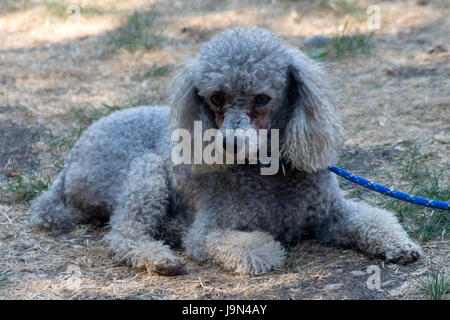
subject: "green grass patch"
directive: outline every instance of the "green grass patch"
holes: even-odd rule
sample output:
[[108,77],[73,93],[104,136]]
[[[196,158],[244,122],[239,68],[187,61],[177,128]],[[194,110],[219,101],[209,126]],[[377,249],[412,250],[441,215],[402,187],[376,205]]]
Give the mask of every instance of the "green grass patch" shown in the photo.
[[442,300],[446,292],[448,292],[450,288],[450,280],[448,276],[448,272],[438,269],[432,268],[432,270],[427,274],[425,278],[413,277],[414,280],[418,283],[420,292],[425,295],[426,299],[431,300]]
[[330,51],[330,55],[339,58],[349,56],[355,56],[358,54],[367,54],[371,52],[373,48],[372,40],[372,36],[361,33],[358,31],[349,34],[345,34],[345,29],[342,34],[335,36],[331,38],[329,47]]
[[326,48],[320,48],[318,49],[312,49],[307,51],[306,54],[311,58],[318,61],[322,61],[326,59],[329,56],[330,50]]
[[43,151],[49,155],[50,160],[49,167],[34,173],[30,170],[26,170],[15,176],[7,178],[5,187],[0,190],[2,197],[8,196],[12,196],[15,201],[23,202],[27,202],[33,199],[42,192],[47,190],[51,183],[54,177],[63,167],[66,154],[71,150],[76,142],[80,137],[83,131],[93,122],[111,113],[111,112],[131,106],[131,104],[123,106],[104,104],[101,108],[71,107],[69,114],[74,124],[71,130],[64,135],[57,138],[50,130],[46,142],[47,148]]
[[134,10],[134,13],[128,17],[123,25],[109,34],[109,42],[113,44],[118,48],[123,48],[129,51],[133,51],[139,48],[150,49],[159,46],[162,38],[151,30],[156,17],[156,13],[152,11],[140,12]]
[[27,202],[31,200],[35,197],[40,193],[48,189],[51,182],[51,176],[46,174],[39,173],[35,173],[29,170],[22,172],[18,177],[12,177],[7,179],[6,188],[2,191],[7,194],[13,194],[18,202]]
[[361,124],[357,124],[356,128],[355,128],[352,133],[351,131],[351,136],[353,137],[357,137],[359,134],[360,133],[365,129],[365,126]]
[[60,1],[52,0],[45,0],[44,3],[49,13],[54,16],[62,18],[64,17],[68,17],[67,8],[68,10],[68,5],[65,4]]
[[35,4],[28,0],[1,0],[0,3],[0,13],[5,14],[3,13],[8,13],[17,11],[27,9],[33,6]]
[[140,72],[133,77],[134,80],[141,81],[148,78],[152,78],[161,77],[170,73],[173,69],[174,68],[172,64],[168,64],[160,66],[156,64],[153,64],[149,69],[142,72]]
[[91,124],[95,121],[103,117],[108,115],[113,112],[119,110],[133,106],[131,105],[123,105],[125,106],[103,104],[101,108],[89,108],[81,106],[82,107],[74,107],[70,108],[70,112],[74,117],[77,124],[78,138],[84,130]]
[[359,54],[367,54],[371,53],[374,47],[372,39],[372,35],[361,33],[358,30],[350,33],[346,32],[348,23],[346,21],[342,32],[332,37],[331,38],[328,45],[322,48],[311,49],[306,52],[307,55],[313,59],[320,61],[330,58],[336,58],[353,57]]
[[11,283],[11,280],[10,282],[9,277],[12,273],[12,268],[10,269],[4,270],[0,270],[0,285],[3,285]]
[[[395,164],[400,172],[402,180],[409,182],[410,186],[409,190],[400,190],[408,193],[426,198],[444,201],[450,200],[450,186],[441,184],[443,170],[429,168],[427,164],[427,160],[433,154],[423,154],[418,147],[413,147]],[[446,237],[450,226],[450,221],[448,211],[424,207],[420,206],[400,200],[396,200],[383,196],[379,196],[379,200],[386,209],[396,212],[400,220],[410,234],[425,242],[437,237]],[[395,186],[395,181],[389,184]]]

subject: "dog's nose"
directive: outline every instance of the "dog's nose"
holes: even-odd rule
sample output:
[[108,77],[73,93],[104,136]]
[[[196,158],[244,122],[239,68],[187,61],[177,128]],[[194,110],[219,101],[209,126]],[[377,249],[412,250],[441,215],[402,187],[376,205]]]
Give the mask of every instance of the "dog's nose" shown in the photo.
[[[234,147],[234,151],[233,151],[236,155],[238,147],[238,139],[235,135],[233,143]],[[224,137],[223,140],[223,147],[226,152],[227,150],[227,137]],[[231,148],[231,143],[230,146]]]

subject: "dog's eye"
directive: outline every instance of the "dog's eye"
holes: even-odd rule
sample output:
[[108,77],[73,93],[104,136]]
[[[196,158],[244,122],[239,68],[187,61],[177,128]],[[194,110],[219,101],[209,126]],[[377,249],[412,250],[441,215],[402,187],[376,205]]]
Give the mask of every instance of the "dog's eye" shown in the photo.
[[224,105],[226,100],[225,95],[221,92],[217,92],[219,93],[216,93],[210,97],[210,101],[216,106],[220,107]]
[[270,100],[271,98],[268,96],[264,94],[260,94],[255,96],[255,103],[257,107],[261,107],[266,105]]

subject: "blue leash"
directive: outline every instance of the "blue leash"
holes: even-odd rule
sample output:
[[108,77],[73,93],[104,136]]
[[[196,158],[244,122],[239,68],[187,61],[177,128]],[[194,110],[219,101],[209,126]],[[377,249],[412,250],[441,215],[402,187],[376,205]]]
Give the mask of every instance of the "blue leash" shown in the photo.
[[450,210],[450,202],[441,201],[429,199],[409,194],[392,189],[386,187],[370,181],[351,173],[344,170],[334,165],[330,167],[329,166],[329,170],[338,175],[344,178],[360,185],[364,187],[390,197],[402,200],[416,204],[433,208],[441,209],[446,210]]

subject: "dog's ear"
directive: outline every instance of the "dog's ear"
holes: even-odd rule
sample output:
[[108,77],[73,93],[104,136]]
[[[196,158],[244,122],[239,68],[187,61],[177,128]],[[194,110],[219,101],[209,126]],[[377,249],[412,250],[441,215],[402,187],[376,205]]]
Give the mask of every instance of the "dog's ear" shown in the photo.
[[194,60],[186,64],[186,66],[178,72],[170,84],[170,88],[172,88],[171,101],[170,124],[172,129],[178,129],[180,128],[187,129],[192,135],[193,131],[194,121],[202,121],[203,130],[212,128],[216,125],[212,121],[212,117],[211,110],[206,105],[203,98],[199,95],[194,83],[195,77],[195,70],[198,70],[197,62]]
[[290,111],[290,118],[287,123],[282,139],[281,152],[286,161],[295,168],[309,172],[313,172],[327,167],[336,161],[341,143],[342,137],[342,128],[338,111],[331,99],[330,90],[326,82],[325,77],[319,65],[307,57],[297,49],[290,49],[291,63],[287,69],[286,102]]
[[200,140],[202,144],[202,152],[208,143],[202,140],[204,132],[209,129],[217,128],[213,113],[204,100],[204,98],[199,95],[198,90],[195,86],[196,73],[200,68],[195,60],[186,65],[174,78],[170,85],[172,89],[170,119],[170,126],[171,130],[182,129],[188,130],[191,136],[191,171],[195,173],[213,172],[226,169],[228,165],[222,164],[209,164],[203,163],[195,164],[194,159],[194,142],[195,138],[194,131],[194,121],[200,121],[202,130]]

